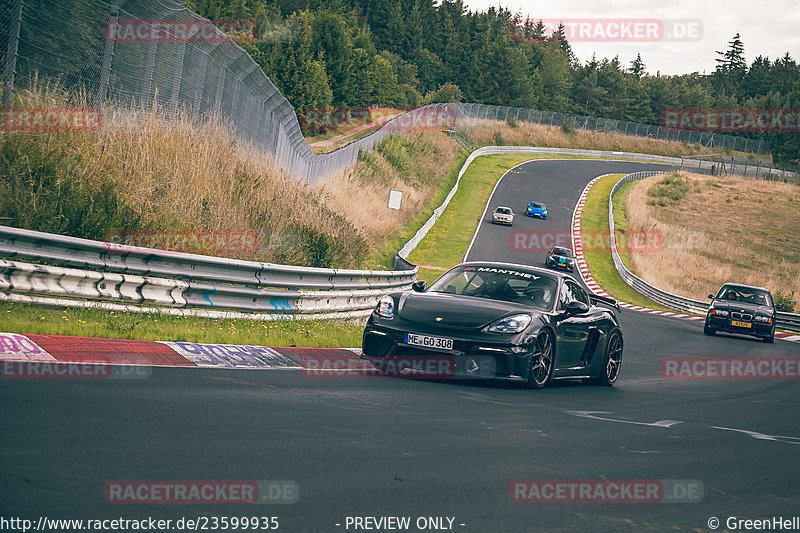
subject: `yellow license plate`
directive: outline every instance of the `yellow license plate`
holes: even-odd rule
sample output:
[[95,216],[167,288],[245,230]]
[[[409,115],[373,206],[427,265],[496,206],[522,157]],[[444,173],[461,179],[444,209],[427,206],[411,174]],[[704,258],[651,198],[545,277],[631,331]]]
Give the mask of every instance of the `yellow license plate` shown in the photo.
[[748,328],[749,328],[753,325],[750,322],[734,321],[732,319],[731,324],[732,326]]

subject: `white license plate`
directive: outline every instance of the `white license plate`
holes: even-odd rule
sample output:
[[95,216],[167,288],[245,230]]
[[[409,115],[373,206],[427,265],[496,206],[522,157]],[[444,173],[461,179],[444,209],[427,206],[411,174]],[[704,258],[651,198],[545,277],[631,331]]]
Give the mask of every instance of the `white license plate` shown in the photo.
[[421,335],[406,333],[405,338],[405,344],[420,346],[428,348],[452,350],[453,348],[453,339]]

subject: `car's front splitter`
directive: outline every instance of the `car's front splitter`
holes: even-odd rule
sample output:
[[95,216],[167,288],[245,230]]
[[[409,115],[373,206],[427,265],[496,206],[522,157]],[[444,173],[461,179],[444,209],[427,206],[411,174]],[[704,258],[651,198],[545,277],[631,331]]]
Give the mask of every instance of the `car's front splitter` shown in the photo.
[[[524,374],[529,360],[530,344],[495,342],[490,339],[460,336],[457,332],[446,330],[428,331],[415,331],[416,328],[404,328],[400,330],[378,326],[368,325],[363,336],[362,357],[371,361],[376,367],[381,364],[407,365],[409,367],[430,366],[430,359],[441,363],[433,365],[433,370],[444,373],[441,377],[455,376],[500,377]],[[415,333],[453,339],[453,350],[435,350],[405,343],[405,333]]]

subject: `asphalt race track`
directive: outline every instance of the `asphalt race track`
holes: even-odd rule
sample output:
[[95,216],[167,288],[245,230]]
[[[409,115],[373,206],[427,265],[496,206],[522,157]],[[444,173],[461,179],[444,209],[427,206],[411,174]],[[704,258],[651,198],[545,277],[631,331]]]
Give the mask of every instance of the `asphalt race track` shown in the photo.
[[[416,529],[417,517],[453,517],[452,530],[470,532],[565,531],[709,531],[709,518],[730,518],[800,517],[800,398],[797,380],[668,380],[661,378],[660,359],[675,356],[800,357],[800,343],[777,341],[772,345],[744,337],[703,335],[701,323],[622,310],[625,348],[621,378],[613,389],[561,382],[541,391],[530,391],[515,383],[501,382],[364,378],[358,379],[312,379],[295,370],[234,370],[155,368],[149,380],[0,380],[0,517],[93,519],[194,518],[201,516],[276,516],[285,532],[366,531],[347,524],[347,517],[411,516],[411,531],[447,530],[447,519],[439,528]],[[601,174],[660,168],[656,165],[626,162],[555,160],[527,162],[508,174],[499,184],[489,206],[508,205],[518,214],[512,229],[483,222],[468,258],[542,264],[544,251],[515,251],[509,233],[518,230],[568,231],[572,210],[586,182]],[[285,505],[203,505],[109,504],[104,500],[103,485],[112,480],[295,480],[299,486],[299,502]],[[509,496],[510,483],[517,480],[685,480],[702,483],[703,500],[695,503],[514,503]],[[525,218],[524,203],[543,200],[549,207],[548,221]]]

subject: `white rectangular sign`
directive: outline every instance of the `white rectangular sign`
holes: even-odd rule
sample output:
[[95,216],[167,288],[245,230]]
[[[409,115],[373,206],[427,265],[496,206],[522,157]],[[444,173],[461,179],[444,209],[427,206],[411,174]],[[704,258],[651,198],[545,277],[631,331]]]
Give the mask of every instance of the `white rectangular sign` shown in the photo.
[[403,192],[399,190],[394,189],[390,189],[390,193],[389,197],[388,206],[391,209],[400,210],[402,199]]

